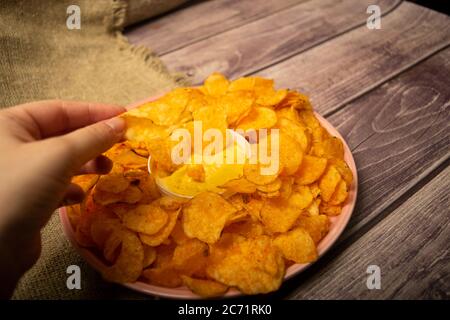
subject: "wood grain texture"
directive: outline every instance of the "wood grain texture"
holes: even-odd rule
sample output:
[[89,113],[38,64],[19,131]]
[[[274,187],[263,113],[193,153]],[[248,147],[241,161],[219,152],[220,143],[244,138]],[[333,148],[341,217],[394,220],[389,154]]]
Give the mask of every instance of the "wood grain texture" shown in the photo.
[[382,30],[370,30],[363,26],[332,40],[258,73],[263,76],[276,79],[278,86],[298,89],[310,95],[314,107],[321,113],[326,113],[338,109],[363,93],[367,92],[450,43],[450,18],[444,15],[407,2],[404,2],[381,20]]
[[[334,264],[334,260],[339,259],[343,251],[352,250],[353,244],[365,236],[366,232],[375,228],[387,219],[391,219],[390,215],[433,176],[448,165],[450,157],[450,89],[447,78],[450,73],[450,48],[438,53],[383,85],[359,98],[327,119],[339,130],[348,143],[355,158],[359,177],[359,191],[356,207],[348,225],[344,232],[330,251],[306,271],[286,282],[278,292],[273,294],[271,298],[329,298],[326,291],[320,291],[321,278],[325,278],[328,290],[341,290],[343,284],[341,277],[348,281],[358,281],[352,278],[358,271],[353,272],[352,264],[347,265],[347,269],[336,269],[341,264]],[[366,246],[359,254],[360,260],[383,253]],[[449,215],[449,207],[442,205],[435,209],[439,215]],[[404,247],[398,246],[398,269],[407,262],[400,257]],[[420,223],[421,213],[413,215]],[[421,248],[411,244],[410,251]],[[434,242],[434,236],[429,236],[427,241]],[[313,290],[319,290],[321,294],[316,296]],[[384,232],[389,233],[390,229],[385,228]],[[409,293],[404,290],[403,297]],[[344,273],[349,273],[348,279]],[[359,298],[355,293],[354,298]]]
[[[290,298],[296,299],[450,299],[450,251],[449,247],[450,239],[450,201],[449,197],[450,181],[450,167],[448,167],[366,234],[341,253],[338,257],[323,269],[312,279],[307,280]],[[366,271],[369,265],[378,265],[381,270],[381,290],[368,290],[366,283],[368,275]]]
[[246,1],[238,0],[217,0],[213,1],[207,1],[192,5],[180,10],[175,11],[155,20],[135,26],[126,30],[125,34],[131,43],[144,45],[149,47],[156,53],[160,55],[183,47],[189,44],[222,32],[245,24],[249,22],[271,14],[307,0],[279,0],[275,1],[259,0]]
[[353,216],[343,236],[343,240],[353,234],[371,221],[397,199],[410,189],[431,171],[450,157],[450,88],[448,84],[448,76],[450,72],[450,48],[445,50],[360,98],[339,112],[328,118],[344,137],[352,150],[357,165],[360,184],[357,205]]
[[400,0],[347,0],[343,1],[329,0],[321,1],[309,1],[281,11],[275,14],[209,38],[163,56],[162,58],[169,68],[175,71],[187,73],[191,81],[196,84],[202,82],[206,76],[215,71],[220,71],[232,78],[251,73],[283,60],[355,27],[365,23],[368,16],[366,10],[369,4],[378,4],[384,14],[399,4]]

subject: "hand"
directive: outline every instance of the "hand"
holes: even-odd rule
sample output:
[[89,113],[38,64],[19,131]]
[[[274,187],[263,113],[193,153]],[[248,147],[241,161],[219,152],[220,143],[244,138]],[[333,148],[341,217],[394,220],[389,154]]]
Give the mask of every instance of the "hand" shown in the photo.
[[77,102],[53,101],[43,101],[30,103],[9,108],[0,111],[0,282],[0,297],[9,297],[21,275],[36,262],[41,250],[40,229],[46,224],[54,210],[63,204],[72,204],[82,201],[84,194],[80,187],[70,183],[71,177],[76,174],[95,173],[107,173],[111,168],[111,162],[101,154],[122,138],[125,127],[124,120],[115,116],[125,111],[123,107]]

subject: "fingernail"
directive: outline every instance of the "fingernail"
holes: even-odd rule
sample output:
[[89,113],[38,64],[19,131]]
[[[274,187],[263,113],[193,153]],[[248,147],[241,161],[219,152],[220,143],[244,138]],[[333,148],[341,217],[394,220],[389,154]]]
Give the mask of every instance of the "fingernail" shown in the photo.
[[112,128],[117,134],[120,134],[124,132],[125,128],[125,123],[124,119],[119,117],[115,117],[105,121],[105,124]]

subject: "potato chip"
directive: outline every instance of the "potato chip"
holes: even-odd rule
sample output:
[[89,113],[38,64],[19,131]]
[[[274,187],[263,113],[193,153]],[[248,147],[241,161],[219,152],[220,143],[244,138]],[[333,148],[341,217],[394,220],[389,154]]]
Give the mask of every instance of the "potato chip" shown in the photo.
[[176,245],[172,243],[168,244],[162,244],[156,247],[155,246],[156,254],[156,258],[154,263],[154,267],[157,268],[167,268],[172,266],[172,260]]
[[143,268],[147,268],[149,267],[155,262],[156,258],[156,250],[154,247],[148,246],[144,244],[143,246],[144,250],[144,257],[143,264]]
[[162,267],[160,268],[150,268],[146,269],[142,272],[142,276],[149,281],[150,284],[171,288],[181,287],[182,281],[180,275],[177,271],[170,267]]
[[204,133],[207,129],[214,128],[220,130],[222,133],[223,137],[225,137],[227,126],[227,116],[223,107],[224,106],[217,106],[214,108],[208,106],[200,108],[192,113],[194,121],[198,121],[201,122],[203,131]]
[[278,191],[281,187],[282,185],[282,181],[279,177],[272,182],[268,184],[264,185],[259,185],[256,187],[258,191],[260,191],[266,193],[270,193]]
[[313,240],[306,230],[302,228],[296,228],[291,231],[279,235],[274,238],[273,242],[276,247],[280,249],[284,258],[295,262],[296,263],[306,263],[315,261],[318,257],[316,248],[315,244]]
[[191,239],[179,245],[177,245],[174,251],[172,261],[172,266],[182,274],[187,275],[203,275],[206,265],[209,254],[209,248],[207,244],[199,240],[195,239]]
[[221,250],[217,251],[212,251],[211,263],[207,265],[207,272],[208,276],[215,280],[228,286],[236,287],[245,294],[254,294],[271,292],[278,289],[281,284],[285,271],[285,265],[279,250],[273,246],[270,238],[265,236],[260,236],[255,238],[245,240],[233,243],[225,249],[225,254],[220,254]]
[[280,166],[282,169],[281,174],[286,175],[291,175],[296,172],[301,164],[303,157],[303,150],[301,145],[296,141],[288,135],[281,131],[279,137],[280,137],[279,148],[279,158]]
[[108,192],[94,189],[93,196],[95,202],[99,204],[104,206],[115,203],[119,202],[123,202],[131,204],[136,203],[142,198],[142,193],[138,187],[132,185],[122,192],[116,193]]
[[312,153],[317,156],[321,157],[332,158],[343,159],[344,155],[344,151],[342,142],[339,138],[335,137],[329,137],[331,138],[327,138],[322,141],[318,143],[313,144],[313,146]]
[[285,107],[276,110],[276,114],[279,121],[283,118],[286,119],[293,121],[296,124],[301,126],[305,126],[296,109],[295,109],[291,107]]
[[186,108],[186,110],[190,112],[191,113],[203,107],[207,107],[209,105],[217,99],[217,97],[212,97],[207,95],[206,89],[203,87],[198,88],[200,89],[192,89],[190,93],[190,99]]
[[118,236],[121,240],[120,252],[115,262],[111,267],[101,268],[102,275],[106,280],[119,283],[134,282],[140,275],[143,269],[144,252],[143,247],[136,234],[124,228],[114,231],[114,237]]
[[216,297],[225,294],[228,290],[228,286],[212,280],[197,279],[182,275],[181,277],[184,285],[186,285],[191,291],[200,296],[205,298]]
[[107,208],[96,203],[93,198],[93,188],[87,192],[85,197],[80,204],[81,217],[80,222],[82,225],[89,220],[88,225],[89,223],[89,229],[93,218],[105,218],[114,217],[114,214]]
[[237,179],[231,180],[227,182],[223,185],[220,187],[226,189],[232,192],[247,193],[252,193],[256,191],[256,185],[253,183],[244,178],[239,178],[241,179]]
[[305,209],[308,215],[310,216],[314,216],[319,215],[319,208],[321,201],[321,199],[316,199]]
[[87,175],[82,175],[74,176],[71,181],[71,182],[76,184],[81,187],[81,189],[85,192],[86,192],[92,188],[97,182],[98,181],[100,176],[96,174],[85,174]]
[[178,123],[182,114],[186,107],[189,100],[189,91],[183,88],[179,88],[154,101],[146,103],[134,109],[132,109],[123,115],[124,117],[128,118],[128,116],[149,119],[155,124],[159,126],[169,126]]
[[224,108],[226,115],[227,122],[230,126],[234,126],[251,112],[254,101],[255,100],[253,94],[250,92],[240,91],[242,92],[230,92],[216,101],[216,104]]
[[237,129],[248,130],[252,129],[255,130],[263,128],[271,128],[275,125],[277,121],[277,117],[275,111],[269,108],[265,107],[257,107],[252,109],[248,115],[238,122]]
[[76,227],[79,223],[79,221],[81,217],[81,210],[80,205],[73,205],[71,206],[65,206],[66,210],[68,218],[69,218],[70,224],[73,228],[75,231],[76,229]]
[[246,219],[241,221],[235,222],[226,227],[223,232],[225,233],[229,233],[238,234],[243,236],[247,238],[251,238],[265,234],[264,233],[264,228],[262,224],[258,222],[251,219]]
[[265,227],[267,231],[272,233],[281,232],[285,232],[289,230],[294,224],[302,212],[301,209],[295,207],[289,204],[289,201],[287,202],[278,198],[271,199],[267,199],[262,207],[260,215],[261,216],[261,220]]
[[155,124],[149,119],[133,116],[126,114],[122,116],[125,120],[126,126],[125,138],[129,141],[138,143],[150,141],[156,139],[164,139],[169,137],[170,131],[169,127],[164,126],[160,126]]
[[249,202],[245,203],[245,208],[252,218],[256,221],[262,220],[261,219],[261,210],[265,202],[259,199],[251,198]]
[[241,221],[248,217],[249,213],[244,209],[241,209],[232,214],[228,220],[225,225],[229,225],[233,223]]
[[147,148],[152,159],[157,162],[159,168],[161,168],[169,172],[174,172],[180,165],[173,164],[172,157],[172,148],[178,143],[167,139],[154,139],[147,144]]
[[189,240],[190,238],[184,232],[181,221],[179,220],[178,219],[172,231],[171,236],[171,237],[176,244],[181,244]]
[[320,189],[317,182],[315,183],[313,183],[308,185],[310,189],[312,194],[315,199],[319,197],[320,193]]
[[136,186],[132,185],[126,189],[122,194],[123,195],[121,199],[121,201],[127,203],[132,204],[136,203],[140,201],[142,197],[142,191]]
[[144,179],[148,174],[148,170],[138,169],[129,168],[131,169],[126,168],[123,173],[123,176],[127,179],[132,183],[137,182],[139,182],[139,180]]
[[127,140],[126,142],[127,144],[133,152],[142,157],[147,158],[148,158],[149,154],[145,143],[141,141],[133,141]]
[[122,227],[120,220],[116,218],[110,216],[101,212],[102,213],[97,213],[96,217],[91,221],[90,228],[89,232],[94,243],[100,248],[104,248],[107,240],[112,233],[116,230],[120,230]]
[[296,191],[292,193],[288,200],[288,204],[293,207],[299,210],[302,210],[306,208],[311,204],[313,200],[313,196],[311,191],[310,191],[309,187],[305,186],[299,186],[296,190]]
[[130,183],[130,181],[126,179],[123,175],[124,174],[110,174],[106,175],[103,175],[99,178],[97,183],[96,184],[96,189],[99,190],[112,193],[119,193],[124,191],[129,187]]
[[[119,232],[113,232],[116,230],[114,230],[112,231],[105,242],[103,251],[103,255],[106,260],[111,263],[114,263],[117,259],[119,255],[121,247],[120,247],[122,243],[121,233]],[[119,229],[115,229],[120,231],[120,227]]]
[[328,216],[321,214],[320,215],[310,216],[300,216],[296,224],[296,226],[300,227],[308,232],[315,244],[318,244],[325,236],[329,232],[330,222]]
[[237,91],[253,91],[255,87],[255,78],[253,77],[243,77],[245,78],[240,78],[235,80],[231,82],[228,88],[228,91],[232,92]]
[[165,210],[177,210],[181,208],[183,204],[187,202],[187,200],[176,198],[175,198],[168,196],[163,196],[158,199],[160,207],[164,209]]
[[228,79],[224,77],[221,73],[215,72],[214,71],[204,82],[204,88],[206,89],[207,93],[213,96],[216,96],[225,94],[228,88],[229,84],[229,83]]
[[312,134],[312,145],[311,154],[319,156],[321,156],[325,153],[323,145],[323,142],[328,139],[332,136],[319,124],[317,127],[310,129]]
[[119,164],[123,166],[127,169],[141,169],[146,170],[147,168],[147,158],[138,155],[130,149],[123,152],[122,152],[115,157],[114,162],[114,163]]
[[270,89],[262,91],[259,92],[258,97],[256,101],[257,104],[264,106],[272,106],[276,105],[282,101],[286,96],[288,92],[286,89],[279,90],[275,90],[271,88]]
[[311,139],[309,131],[307,128],[300,125],[289,119],[282,118],[278,120],[277,125],[283,133],[288,135],[293,138],[297,142],[298,142],[302,148],[303,152],[309,152],[310,146],[310,141]]
[[240,211],[244,209],[244,200],[242,194],[236,194],[231,196],[226,199],[230,204],[234,206],[237,211]]
[[329,163],[335,166],[347,184],[347,186],[351,186],[353,179],[353,175],[351,170],[344,160],[340,159],[333,158],[328,160]]
[[293,190],[294,177],[283,177],[282,178],[281,177],[282,183],[281,187],[279,191],[280,195],[280,199],[285,200],[287,201],[291,195]]
[[342,210],[342,207],[337,205],[330,205],[325,203],[321,203],[319,207],[319,210],[321,214],[324,214],[330,216],[336,216],[340,214]]
[[181,209],[176,209],[178,210],[168,211],[168,221],[157,233],[149,235],[150,234],[140,233],[139,236],[142,242],[147,245],[152,247],[157,246],[161,244],[168,239],[175,225],[178,218],[179,212],[180,214]]
[[325,171],[327,164],[327,159],[323,158],[320,158],[308,155],[305,155],[300,166],[298,170],[295,174],[295,182],[300,185],[307,185],[312,183],[319,179]]
[[308,97],[305,95],[298,92],[292,91],[288,91],[285,97],[276,107],[277,109],[280,108],[284,108],[291,107],[300,110],[312,110],[312,107]]
[[258,190],[257,193],[260,197],[265,198],[276,198],[280,196],[280,192],[278,191],[268,193],[262,192]]
[[278,172],[275,174],[270,175],[266,175],[262,174],[262,169],[264,166],[259,163],[255,164],[246,163],[243,170],[244,176],[248,181],[255,184],[260,186],[265,185],[272,183],[276,180],[278,176]]
[[326,170],[322,177],[320,178],[319,183],[319,187],[321,191],[321,196],[324,201],[329,201],[335,191],[338,184],[341,179],[339,172],[334,165],[330,165]]
[[187,236],[201,240],[208,243],[213,243],[217,241],[226,222],[233,213],[237,211],[235,208],[219,195],[211,192],[205,192],[196,196],[184,207],[182,219],[183,229]]
[[335,191],[328,202],[332,205],[338,205],[344,202],[347,198],[348,194],[347,185],[345,181],[345,180],[342,179],[338,184]]
[[153,203],[146,205],[139,205],[134,209],[127,212],[123,217],[123,224],[128,228],[132,230],[137,232],[142,233],[149,235],[153,235],[160,231],[166,224],[168,222],[169,218],[168,214],[165,210],[161,209],[157,203],[153,201]]
[[150,203],[161,196],[161,194],[153,176],[152,175],[148,175],[145,177],[139,180],[138,188],[142,191],[142,197],[140,201],[140,203],[144,204],[148,204]]

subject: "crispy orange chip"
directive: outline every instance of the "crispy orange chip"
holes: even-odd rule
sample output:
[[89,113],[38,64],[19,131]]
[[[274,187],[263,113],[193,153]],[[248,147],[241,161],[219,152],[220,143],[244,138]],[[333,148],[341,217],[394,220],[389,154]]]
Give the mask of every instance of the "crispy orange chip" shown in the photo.
[[321,196],[324,201],[329,201],[334,193],[339,182],[340,182],[341,178],[339,172],[334,165],[330,165],[327,169],[321,178],[319,182],[319,187],[321,191]]
[[225,224],[232,214],[237,211],[235,207],[230,204],[219,195],[211,192],[205,192],[198,195],[191,200],[183,210],[182,222],[184,231],[187,236],[201,240],[208,243],[213,243],[217,241]]
[[207,273],[211,278],[228,286],[234,286],[246,294],[267,293],[278,289],[281,284],[285,270],[284,262],[279,251],[273,246],[270,238],[265,236],[261,236],[255,238],[234,242],[225,249],[225,254],[216,254],[214,250],[212,254],[211,262],[207,267]]
[[124,225],[131,230],[149,235],[153,235],[160,231],[166,224],[169,220],[169,216],[167,212],[159,207],[159,205],[155,202],[148,205],[140,205],[124,214],[122,218]]
[[307,185],[312,183],[319,179],[319,178],[324,172],[326,168],[327,164],[327,159],[323,158],[320,158],[308,155],[305,155],[303,159],[302,163],[299,169],[295,174],[295,182],[300,185]]
[[142,242],[147,245],[152,247],[157,246],[163,243],[167,239],[168,239],[176,223],[179,214],[181,209],[170,211],[168,213],[168,221],[157,233],[149,235],[150,234],[140,233],[139,236]]
[[271,128],[275,125],[277,121],[277,117],[275,111],[269,108],[265,107],[257,107],[252,109],[248,115],[239,122],[237,128],[244,130],[254,129],[255,130],[263,128]]
[[324,215],[309,216],[311,217],[304,216],[300,216],[300,217],[296,225],[302,228],[307,231],[313,240],[315,244],[318,244],[323,237],[327,234],[329,230],[330,222],[328,216]]
[[207,298],[212,297],[216,297],[225,294],[228,290],[228,286],[212,280],[197,279],[186,276],[181,276],[184,285],[186,285],[191,291],[200,296]]
[[213,72],[204,82],[204,86],[209,95],[216,96],[225,94],[227,90],[229,85],[229,81],[221,74],[217,72]]
[[317,259],[317,253],[315,244],[313,240],[306,230],[302,228],[297,228],[284,234],[281,234],[275,237],[274,241],[274,245],[280,249],[284,257],[289,260],[293,261],[297,263],[306,263],[314,261]]

